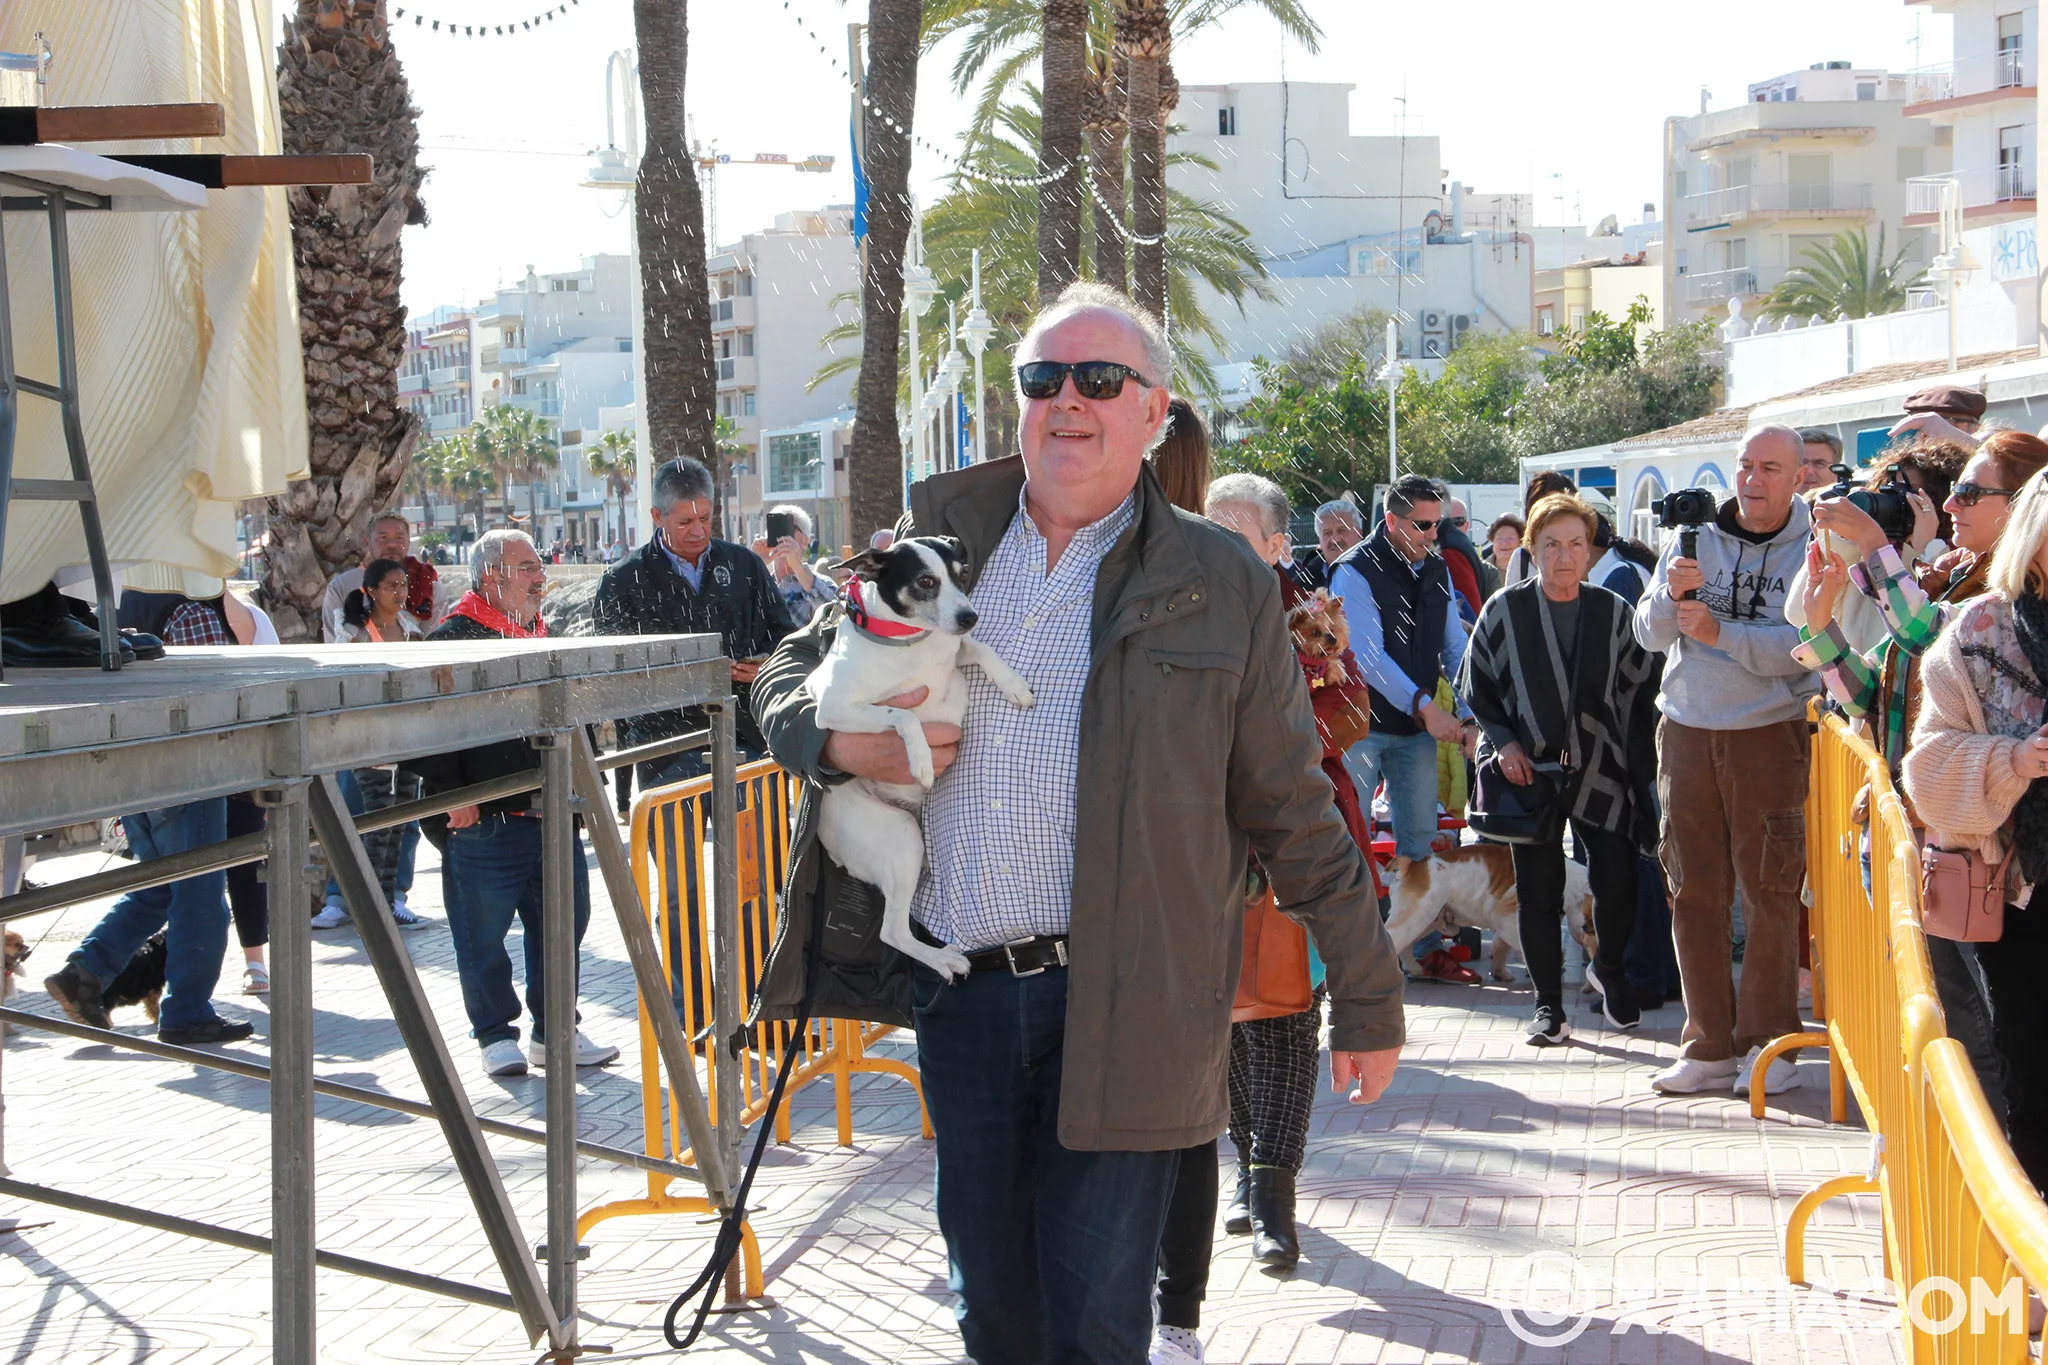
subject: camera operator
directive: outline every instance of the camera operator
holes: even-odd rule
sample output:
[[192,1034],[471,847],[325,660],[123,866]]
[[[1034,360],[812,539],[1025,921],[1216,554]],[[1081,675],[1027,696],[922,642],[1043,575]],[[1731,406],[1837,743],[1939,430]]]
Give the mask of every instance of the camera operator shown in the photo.
[[[1847,466],[1835,466],[1841,477],[1808,498],[1815,528],[1814,539],[1823,557],[1832,554],[1855,566],[1860,591],[1843,596],[1831,624],[1845,646],[1863,654],[1879,649],[1892,631],[1880,606],[1877,582],[1859,566],[1876,556],[1881,546],[1891,545],[1904,571],[1916,573],[1948,552],[1952,528],[1941,508],[1971,455],[1969,447],[1911,437],[1907,443],[1889,448],[1860,488],[1849,487]],[[1831,623],[1810,621],[1805,605],[1810,583],[1808,563],[1803,563],[1788,590],[1786,618],[1810,639]]]
[[[1634,617],[1638,642],[1668,656],[1658,702],[1658,790],[1663,820],[1661,856],[1671,894],[1674,938],[1687,1013],[1679,1060],[1652,1081],[1664,1093],[1691,1093],[1728,1086],[1747,1094],[1757,1051],[1772,1038],[1801,1028],[1797,1005],[1797,929],[1806,859],[1804,807],[1809,765],[1805,709],[1819,682],[1789,655],[1799,638],[1784,616],[1787,587],[1803,556],[1812,518],[1798,494],[1804,443],[1792,427],[1768,424],[1748,433],[1736,461],[1735,495],[1717,506],[1697,489],[1669,495],[1659,508],[1667,524],[1683,524],[1688,532],[1667,549]],[[1732,903],[1739,887],[1745,911],[1747,940],[1739,998],[1732,977]],[[1798,1085],[1797,1069],[1780,1059],[1760,1082],[1773,1094]]]

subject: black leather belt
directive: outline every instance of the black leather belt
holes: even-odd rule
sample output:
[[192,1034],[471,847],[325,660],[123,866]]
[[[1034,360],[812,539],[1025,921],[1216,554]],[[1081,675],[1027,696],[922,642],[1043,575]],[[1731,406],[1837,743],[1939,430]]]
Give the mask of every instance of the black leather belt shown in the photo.
[[964,954],[973,972],[1007,970],[1014,976],[1021,977],[1039,974],[1053,967],[1065,967],[1067,963],[1067,936],[1032,936],[991,948]]

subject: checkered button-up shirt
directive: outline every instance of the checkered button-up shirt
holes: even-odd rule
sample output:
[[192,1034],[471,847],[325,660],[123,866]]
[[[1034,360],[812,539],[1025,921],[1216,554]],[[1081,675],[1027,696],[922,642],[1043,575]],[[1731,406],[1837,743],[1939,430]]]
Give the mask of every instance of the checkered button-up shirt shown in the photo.
[[971,599],[980,619],[974,633],[1028,680],[1036,700],[1032,709],[1014,708],[978,668],[965,669],[969,699],[958,758],[936,783],[922,813],[927,866],[912,905],[913,916],[933,935],[968,952],[1031,936],[1067,934],[1071,913],[1080,715],[1090,663],[1094,589],[1101,560],[1136,518],[1135,493],[1104,518],[1079,531],[1048,575],[1046,544],[1019,497],[1019,510],[977,581]]

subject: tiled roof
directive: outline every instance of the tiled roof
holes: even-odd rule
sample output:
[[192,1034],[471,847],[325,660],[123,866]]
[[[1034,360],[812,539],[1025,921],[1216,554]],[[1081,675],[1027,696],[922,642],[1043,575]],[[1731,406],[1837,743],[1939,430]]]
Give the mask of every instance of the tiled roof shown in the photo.
[[[1612,449],[1622,452],[1658,447],[1723,442],[1738,436],[1747,428],[1749,415],[1761,403],[1722,409],[1684,423],[1617,441]],[[1940,376],[1949,372],[1946,358],[1888,364],[1829,380],[1767,401],[1775,403],[1882,386],[1919,378]],[[1959,357],[1958,369],[1967,373],[2038,358],[2038,349],[2031,346]]]

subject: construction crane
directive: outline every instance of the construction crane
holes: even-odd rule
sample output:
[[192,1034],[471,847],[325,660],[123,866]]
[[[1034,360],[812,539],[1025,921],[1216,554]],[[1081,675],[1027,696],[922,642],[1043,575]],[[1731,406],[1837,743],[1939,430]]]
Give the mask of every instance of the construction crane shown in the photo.
[[694,162],[704,173],[704,209],[707,250],[715,253],[719,247],[717,224],[717,175],[722,168],[734,166],[753,166],[776,167],[802,172],[827,173],[833,169],[837,159],[831,155],[817,154],[799,158],[782,153],[763,152],[746,159],[719,152],[715,138],[708,148],[696,138],[692,119],[691,134],[692,138],[691,155]]

